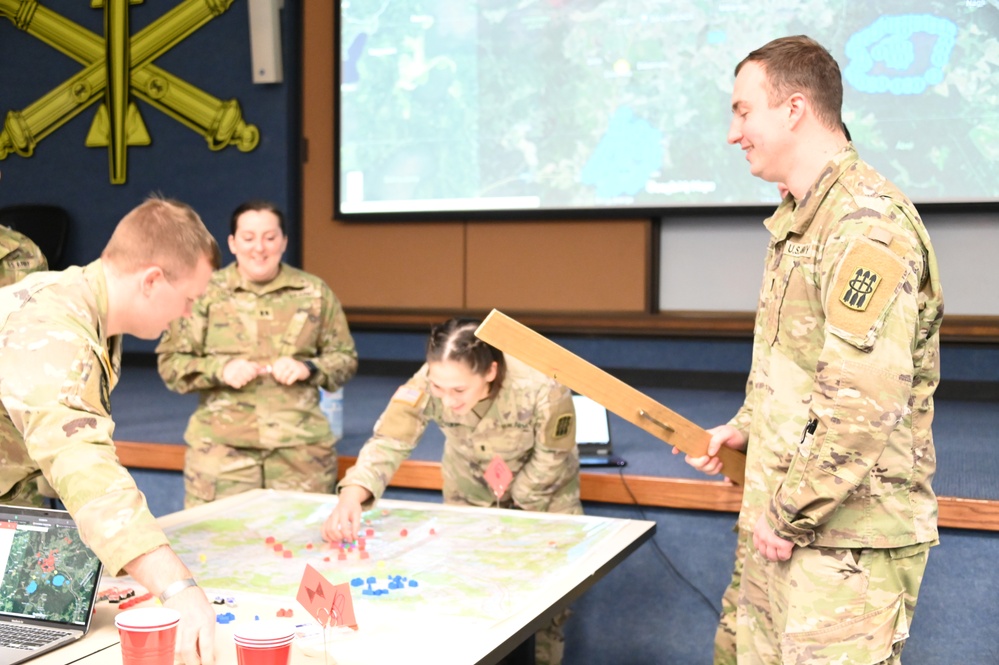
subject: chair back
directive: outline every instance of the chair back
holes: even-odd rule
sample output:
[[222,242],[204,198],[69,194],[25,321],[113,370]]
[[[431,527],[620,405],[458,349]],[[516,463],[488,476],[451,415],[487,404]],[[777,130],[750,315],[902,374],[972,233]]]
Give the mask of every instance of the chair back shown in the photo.
[[21,204],[0,208],[0,224],[22,233],[38,245],[45,257],[51,270],[62,269],[61,263],[71,224],[71,219],[67,211],[59,206],[43,204]]

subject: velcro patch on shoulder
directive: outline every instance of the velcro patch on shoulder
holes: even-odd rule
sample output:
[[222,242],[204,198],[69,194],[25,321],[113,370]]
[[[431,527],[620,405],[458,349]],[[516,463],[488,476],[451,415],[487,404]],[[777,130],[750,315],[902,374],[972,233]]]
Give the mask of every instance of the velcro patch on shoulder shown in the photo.
[[403,385],[398,388],[391,399],[391,401],[401,403],[413,407],[419,406],[424,399],[425,393],[424,391],[409,385]]
[[859,346],[867,347],[873,344],[873,334],[877,323],[891,303],[905,277],[908,267],[898,256],[884,245],[865,238],[857,238],[849,246],[837,269],[826,305],[827,321],[834,330],[843,334],[844,338]]
[[110,383],[102,365],[89,350],[81,350],[75,358],[66,382],[62,386],[60,390],[60,402],[73,409],[80,410],[103,416],[110,416],[111,412],[110,393]]
[[375,426],[375,434],[391,439],[414,445],[425,427],[425,420],[424,409],[429,399],[427,393],[411,386],[404,385],[397,390],[385,411],[379,419]]

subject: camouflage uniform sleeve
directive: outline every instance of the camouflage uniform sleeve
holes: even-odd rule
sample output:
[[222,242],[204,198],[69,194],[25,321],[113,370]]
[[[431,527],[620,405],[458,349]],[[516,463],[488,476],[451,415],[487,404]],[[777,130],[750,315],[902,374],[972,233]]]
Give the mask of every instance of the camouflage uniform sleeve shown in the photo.
[[16,428],[22,433],[27,451],[78,523],[83,540],[102,560],[109,574],[120,575],[128,562],[168,542],[149,510],[144,497],[125,468],[118,461],[112,439],[114,425],[109,412],[109,383],[105,367],[87,343],[62,339],[20,354],[5,354],[3,376],[18,378],[2,382],[2,399]]
[[[814,433],[804,433],[782,484],[778,488],[767,510],[768,522],[777,534],[800,545],[807,545],[815,539],[814,529],[825,522],[868,477],[885,450],[894,431],[909,417],[909,400],[912,384],[912,345],[919,314],[917,295],[924,266],[922,250],[887,224],[880,225],[875,217],[868,234],[842,238],[828,244],[822,259],[821,295],[826,317],[824,343],[817,365],[808,418],[817,422]],[[851,291],[851,281],[859,269],[872,271],[880,278],[862,310]]]
[[430,396],[427,391],[426,365],[409,381],[397,389],[388,406],[376,422],[373,435],[363,446],[355,465],[348,470],[339,484],[339,488],[351,485],[361,486],[371,492],[375,501],[381,497],[395,472],[417,445],[425,430],[430,417],[429,412]]
[[22,234],[0,227],[0,288],[17,282],[27,275],[33,272],[48,270],[47,259],[35,243]]
[[222,370],[229,357],[224,355],[205,354],[205,344],[209,303],[206,298],[201,298],[195,305],[190,317],[184,317],[174,320],[162,337],[156,349],[158,370],[160,375],[168,389],[183,394],[222,386]]
[[312,360],[318,370],[314,376],[310,377],[309,381],[330,391],[334,391],[346,384],[356,373],[358,366],[358,359],[355,347],[341,303],[324,283],[322,289],[322,313],[323,319],[320,338],[318,344],[319,354],[317,358],[304,358],[300,360]]
[[536,407],[535,443],[529,459],[517,474],[511,485],[510,492],[515,505],[525,510],[546,511],[555,494],[574,478],[578,476],[578,457],[575,453],[576,440],[575,433],[576,425],[574,408],[570,390],[552,381],[541,388]]
[[752,369],[746,384],[746,397],[743,404],[737,412],[727,424],[742,432],[743,436],[748,438],[751,426],[753,412],[751,406],[753,402],[752,394],[754,382]]

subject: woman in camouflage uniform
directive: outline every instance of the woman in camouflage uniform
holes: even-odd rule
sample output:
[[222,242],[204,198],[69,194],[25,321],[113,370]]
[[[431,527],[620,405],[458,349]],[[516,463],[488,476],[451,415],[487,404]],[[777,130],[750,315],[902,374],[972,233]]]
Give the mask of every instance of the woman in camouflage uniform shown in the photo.
[[237,262],[215,273],[204,296],[195,304],[191,317],[175,321],[157,347],[159,371],[169,389],[180,393],[199,392],[199,404],[185,432],[185,506],[189,507],[260,487],[330,493],[334,488],[337,475],[335,440],[319,405],[319,387],[334,391],[353,377],[358,363],[354,345],[341,304],[323,280],[281,262],[287,243],[281,211],[268,202],[252,201],[239,206],[232,215],[229,247]]
[[[323,537],[332,542],[356,539],[363,509],[381,496],[396,470],[418,444],[428,423],[433,420],[446,436],[442,464],[444,502],[450,504],[503,507],[546,512],[581,514],[578,455],[575,444],[575,416],[570,390],[473,336],[478,322],[453,319],[434,327],[428,342],[426,364],[396,392],[361,451],[355,466],[349,469],[338,488],[339,503],[323,526]],[[536,663],[561,663],[563,641],[561,627],[567,617],[566,611],[536,635]],[[513,473],[508,486],[495,493],[486,479],[486,470],[500,461]]]

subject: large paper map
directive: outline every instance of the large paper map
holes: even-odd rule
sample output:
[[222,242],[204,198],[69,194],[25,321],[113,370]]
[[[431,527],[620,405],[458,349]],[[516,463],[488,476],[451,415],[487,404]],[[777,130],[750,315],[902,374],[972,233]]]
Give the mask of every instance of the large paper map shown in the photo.
[[491,623],[505,618],[544,588],[555,583],[576,564],[583,565],[595,546],[614,538],[627,521],[603,518],[525,513],[485,509],[466,510],[431,504],[387,501],[364,514],[363,550],[356,544],[348,551],[333,549],[320,538],[320,526],[335,504],[335,496],[264,492],[229,506],[222,514],[196,513],[165,528],[174,548],[204,588],[232,594],[249,593],[286,598],[289,607],[296,594],[307,562],[335,584],[351,581],[354,607],[375,603],[382,610],[418,610]]

